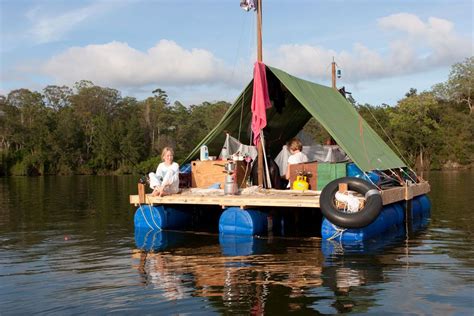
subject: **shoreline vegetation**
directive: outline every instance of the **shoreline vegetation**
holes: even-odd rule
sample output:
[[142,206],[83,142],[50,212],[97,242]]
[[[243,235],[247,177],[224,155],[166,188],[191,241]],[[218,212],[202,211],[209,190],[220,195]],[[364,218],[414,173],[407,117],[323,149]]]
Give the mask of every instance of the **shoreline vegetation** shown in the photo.
[[[49,85],[40,92],[23,89],[12,90],[6,96],[0,94],[0,176],[71,175],[96,175],[142,173],[155,169],[160,160],[161,148],[171,146],[175,148],[175,160],[179,163],[219,121],[230,105],[223,101],[186,106],[178,101],[170,104],[166,91],[158,88],[150,96],[143,100],[121,95],[118,90],[98,86],[87,80],[81,80],[72,87]],[[428,91],[419,92],[412,87],[394,106],[360,104],[350,95],[348,99],[374,130],[412,167],[418,170],[448,170],[471,169],[474,164],[474,124],[473,120],[474,56],[453,65],[448,80],[434,86]],[[316,140],[321,143],[328,138],[328,133],[312,118],[303,129]]]

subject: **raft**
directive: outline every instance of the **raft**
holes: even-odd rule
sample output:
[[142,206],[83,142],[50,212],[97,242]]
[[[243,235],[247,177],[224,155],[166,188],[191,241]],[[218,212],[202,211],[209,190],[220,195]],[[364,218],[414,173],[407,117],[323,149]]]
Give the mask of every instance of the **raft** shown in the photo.
[[[192,218],[199,215],[195,212],[205,205],[216,207],[222,211],[219,220],[215,223],[221,235],[236,235],[245,236],[266,235],[277,231],[281,219],[272,214],[274,210],[285,209],[291,206],[294,212],[303,212],[310,211],[321,212],[319,201],[321,191],[272,190],[257,188],[250,188],[246,190],[241,190],[240,195],[225,195],[222,190],[190,190],[184,191],[179,194],[162,197],[156,197],[146,196],[147,204],[139,204],[139,196],[130,196],[131,203],[139,205],[135,213],[134,221],[136,230],[181,230],[188,229],[192,223]],[[374,238],[397,228],[409,220],[429,219],[431,206],[430,200],[425,193],[429,191],[429,186],[426,182],[406,187],[392,188],[381,192],[383,207],[376,219],[367,226],[360,228],[346,228],[338,226],[323,217],[319,231],[315,231],[315,235],[321,236],[323,240],[336,240],[344,242],[357,242]],[[194,209],[186,207],[190,204],[195,205]]]
[[[370,126],[360,115],[351,103],[338,90],[298,78],[280,69],[257,62],[254,71],[254,77],[223,116],[221,120],[195,147],[182,161],[182,165],[190,164],[191,170],[183,180],[187,183],[180,193],[162,197],[147,195],[143,186],[138,190],[139,194],[130,196],[130,203],[136,206],[135,227],[144,227],[155,230],[184,229],[200,219],[210,207],[218,216],[211,224],[224,236],[232,235],[247,236],[292,233],[301,226],[312,228],[311,234],[326,240],[352,241],[358,242],[379,237],[403,224],[409,225],[413,219],[429,217],[429,199],[425,196],[430,190],[430,185],[415,173]],[[276,161],[279,156],[288,152],[283,146],[299,134],[311,118],[317,120],[330,136],[329,145],[315,144],[313,140],[300,144],[303,154],[306,146],[307,163],[287,165],[288,157],[279,166]],[[295,187],[304,190],[271,190],[271,182],[280,189],[279,180],[288,168],[290,187],[297,181],[309,180]],[[253,100],[253,96],[266,96],[270,100]],[[264,126],[253,129],[257,121],[266,122]],[[253,168],[259,176],[248,177]],[[240,140],[253,140],[244,145]],[[208,159],[209,155],[215,156],[216,160]],[[263,168],[265,160],[269,168]],[[257,109],[256,104],[266,107]],[[264,169],[268,169],[264,178]]]

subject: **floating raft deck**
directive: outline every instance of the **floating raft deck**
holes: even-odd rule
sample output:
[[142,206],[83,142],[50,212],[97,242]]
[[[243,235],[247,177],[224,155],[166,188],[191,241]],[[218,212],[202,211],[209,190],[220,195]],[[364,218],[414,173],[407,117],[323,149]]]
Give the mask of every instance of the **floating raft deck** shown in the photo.
[[[289,190],[264,189],[256,187],[245,188],[240,190],[238,195],[225,195],[223,189],[201,189],[197,188],[183,189],[180,193],[162,197],[152,197],[151,194],[136,195],[130,195],[130,203],[136,206],[142,204],[158,205],[163,204],[209,205],[221,206],[223,208],[232,206],[241,208],[256,207],[289,207],[312,208],[320,208],[319,200],[321,191],[315,191],[309,190],[305,191]],[[382,196],[383,206],[401,201],[414,199],[413,197],[425,194],[431,190],[428,181],[407,186],[390,188],[381,192]]]

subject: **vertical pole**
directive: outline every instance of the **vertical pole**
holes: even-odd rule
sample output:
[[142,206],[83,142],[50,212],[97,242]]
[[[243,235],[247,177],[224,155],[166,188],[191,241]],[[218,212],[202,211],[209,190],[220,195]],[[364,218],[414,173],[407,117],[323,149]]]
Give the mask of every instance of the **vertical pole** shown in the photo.
[[261,62],[263,61],[262,48],[262,0],[258,0],[257,7],[257,59],[260,63]]
[[[336,83],[336,64],[333,56],[333,60],[331,64],[332,80],[332,88],[336,90],[337,90]],[[331,135],[326,141],[326,145],[333,145],[335,144],[334,140]]]
[[334,56],[333,59],[333,60],[331,64],[332,66],[332,88],[337,89],[336,84],[336,64],[334,60]]
[[138,190],[139,202],[140,204],[144,204],[145,202],[145,188],[144,184],[140,183],[138,183]]
[[[263,62],[262,49],[262,0],[258,0],[257,5],[257,62]],[[262,142],[262,138],[260,135],[260,140],[257,145],[258,155],[258,185],[263,186],[263,155]],[[260,134],[264,133],[261,129]]]

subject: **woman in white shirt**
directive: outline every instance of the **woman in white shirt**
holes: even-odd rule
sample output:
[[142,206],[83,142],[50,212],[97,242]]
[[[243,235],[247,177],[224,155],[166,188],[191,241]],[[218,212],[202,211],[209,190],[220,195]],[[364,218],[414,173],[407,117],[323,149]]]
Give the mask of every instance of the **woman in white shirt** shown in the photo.
[[[308,162],[308,159],[306,155],[302,151],[303,146],[302,145],[301,141],[297,138],[293,138],[288,142],[287,147],[292,155],[288,158],[288,165],[285,177],[288,181],[290,178],[290,164],[296,164],[301,163]],[[288,188],[290,187],[290,183],[288,183]]]
[[174,154],[174,150],[170,147],[165,147],[162,152],[161,157],[163,162],[160,163],[157,168],[155,173],[149,173],[150,187],[153,189],[152,196],[162,196],[179,192],[179,165],[175,162],[173,162]]

